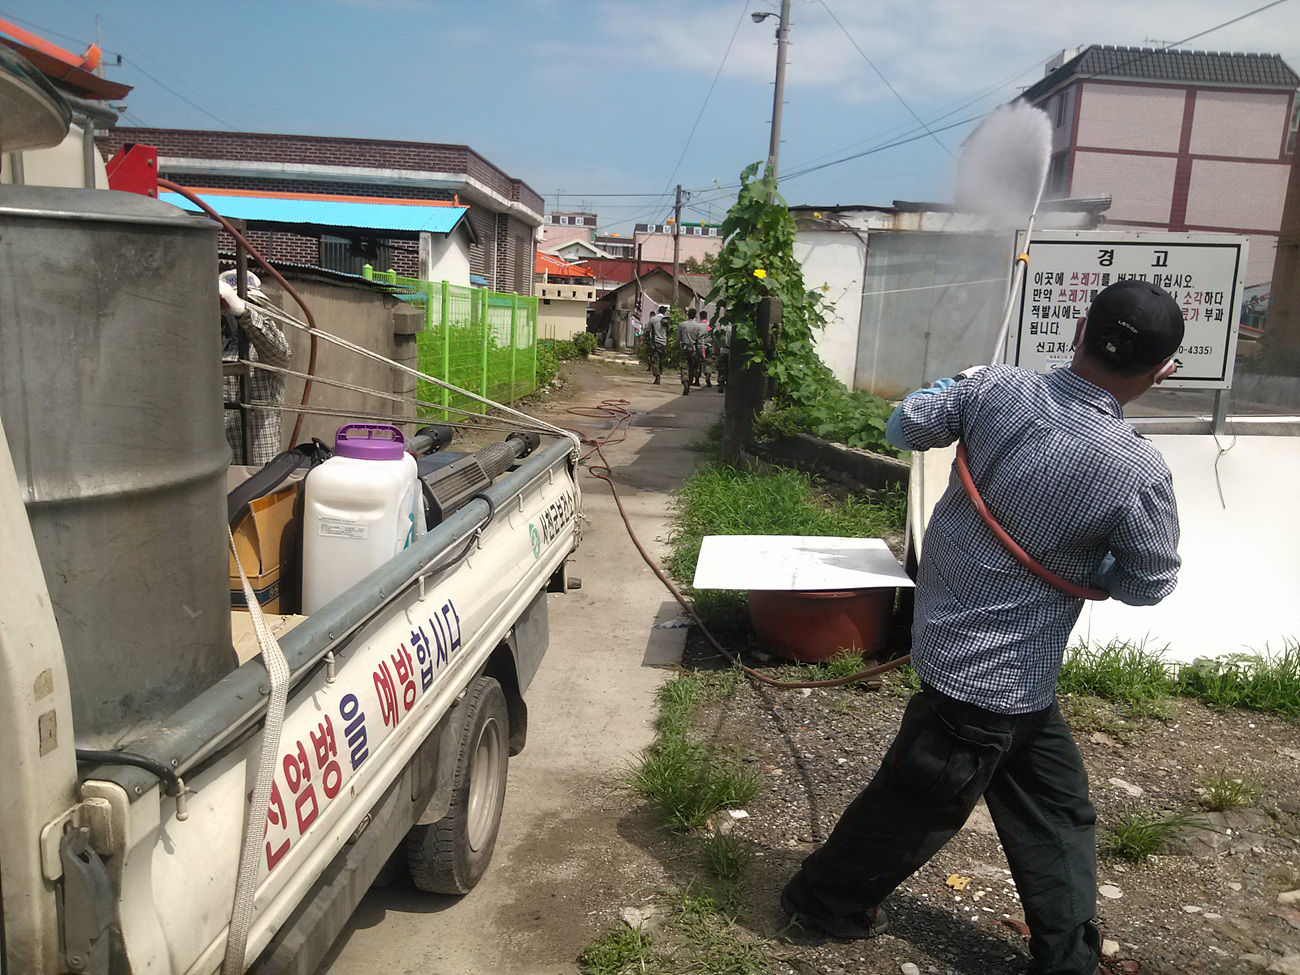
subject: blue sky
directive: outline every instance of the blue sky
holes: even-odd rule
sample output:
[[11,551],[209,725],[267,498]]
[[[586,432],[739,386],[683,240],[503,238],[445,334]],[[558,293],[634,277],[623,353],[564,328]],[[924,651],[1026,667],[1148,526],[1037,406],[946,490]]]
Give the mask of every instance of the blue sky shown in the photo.
[[[748,14],[778,8],[779,0],[131,0],[0,0],[0,14],[78,53],[101,31],[113,79],[136,86],[126,103],[130,119],[146,125],[353,136],[467,144],[541,193],[550,208],[595,210],[604,230],[628,230],[632,221],[662,220],[677,182],[693,192],[687,219],[720,219],[739,170],[767,154],[775,55],[774,18],[755,25]],[[981,115],[1042,77],[1044,62],[1060,50],[1094,43],[1155,46],[1177,41],[1265,5],[1261,0],[794,0],[781,156],[782,174],[919,134],[913,111],[933,127],[963,125],[782,182],[789,203],[827,204],[949,199],[959,145]],[[1300,0],[1290,0],[1185,45],[1191,49],[1277,53],[1300,70]]]

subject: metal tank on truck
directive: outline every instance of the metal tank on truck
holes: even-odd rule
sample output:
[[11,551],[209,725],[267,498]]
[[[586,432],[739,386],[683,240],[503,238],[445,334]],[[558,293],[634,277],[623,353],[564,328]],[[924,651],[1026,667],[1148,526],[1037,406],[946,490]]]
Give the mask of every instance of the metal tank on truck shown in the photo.
[[4,188],[0,213],[0,409],[64,645],[78,745],[111,749],[166,716],[233,669],[224,551],[227,448],[220,421],[220,346],[212,311],[216,302],[216,233],[214,225],[137,194],[20,186]]
[[[373,880],[400,849],[416,886],[441,893],[468,892],[488,868],[502,811],[509,759],[527,740],[525,693],[547,648],[547,592],[564,590],[566,561],[578,543],[577,438],[561,429],[500,406],[524,430],[474,453],[450,453],[440,431],[408,439],[419,534],[306,616],[272,616],[240,569],[248,610],[234,609],[240,630],[256,632],[255,649],[237,656],[232,640],[230,523],[298,489],[279,483],[280,457],[226,497],[228,450],[223,435],[215,225],[142,195],[102,190],[0,187],[0,658],[0,968],[25,975],[102,975],[313,972]],[[68,123],[56,93],[30,79],[18,96],[0,84],[0,108],[21,97],[45,112],[41,138],[62,138]],[[300,329],[307,325],[266,302],[259,311]],[[0,140],[9,150],[14,135],[0,110]],[[275,568],[296,571],[292,553]]]

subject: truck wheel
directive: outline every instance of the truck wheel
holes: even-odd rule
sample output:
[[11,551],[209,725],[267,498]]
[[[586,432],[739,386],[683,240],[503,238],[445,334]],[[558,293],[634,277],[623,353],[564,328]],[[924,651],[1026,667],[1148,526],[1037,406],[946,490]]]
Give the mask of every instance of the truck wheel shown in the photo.
[[505,696],[497,680],[484,676],[474,683],[462,705],[469,709],[459,744],[449,810],[437,823],[412,828],[406,840],[408,864],[414,885],[425,891],[448,894],[465,894],[475,886],[490,862],[499,827],[507,778],[509,721]]

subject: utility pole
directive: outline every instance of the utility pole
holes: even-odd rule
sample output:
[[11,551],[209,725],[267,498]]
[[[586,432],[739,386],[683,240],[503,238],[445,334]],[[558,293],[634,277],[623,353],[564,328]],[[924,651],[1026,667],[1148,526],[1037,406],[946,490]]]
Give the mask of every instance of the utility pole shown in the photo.
[[673,237],[673,283],[674,291],[672,305],[677,308],[679,297],[680,288],[679,279],[680,235],[681,216],[683,199],[682,185],[678,184],[676,188],[676,194],[674,212]]
[[772,179],[777,177],[784,90],[787,50],[788,44],[791,0],[782,0],[778,29],[776,33],[777,43],[777,55],[769,154],[767,167]]

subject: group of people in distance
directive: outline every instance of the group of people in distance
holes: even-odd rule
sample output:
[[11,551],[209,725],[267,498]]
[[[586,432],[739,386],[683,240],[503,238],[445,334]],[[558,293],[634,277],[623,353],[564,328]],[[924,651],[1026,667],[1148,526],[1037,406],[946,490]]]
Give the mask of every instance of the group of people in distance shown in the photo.
[[660,305],[648,321],[644,336],[648,364],[655,385],[660,384],[664,366],[667,362],[671,342],[675,339],[678,356],[679,373],[684,395],[688,395],[692,386],[711,387],[715,361],[717,366],[719,392],[725,391],[729,362],[731,326],[721,322],[722,308],[718,308],[718,321],[711,325],[705,310],[688,309],[686,319],[679,324],[674,337],[668,306]]

